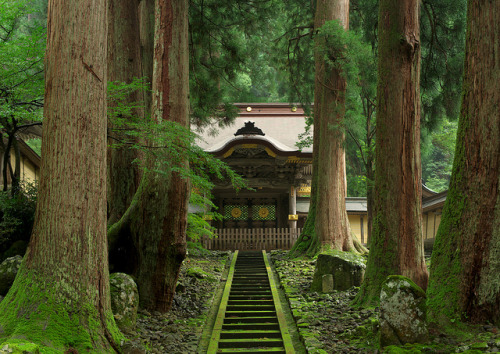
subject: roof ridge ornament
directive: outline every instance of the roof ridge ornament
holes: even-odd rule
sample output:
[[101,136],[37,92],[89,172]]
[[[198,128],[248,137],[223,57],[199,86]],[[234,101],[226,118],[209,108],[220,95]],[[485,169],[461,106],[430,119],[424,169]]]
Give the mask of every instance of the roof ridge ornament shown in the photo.
[[265,136],[265,135],[261,129],[257,127],[255,127],[255,122],[249,121],[245,121],[245,126],[237,130],[237,132],[233,135],[237,136],[242,135],[258,135]]

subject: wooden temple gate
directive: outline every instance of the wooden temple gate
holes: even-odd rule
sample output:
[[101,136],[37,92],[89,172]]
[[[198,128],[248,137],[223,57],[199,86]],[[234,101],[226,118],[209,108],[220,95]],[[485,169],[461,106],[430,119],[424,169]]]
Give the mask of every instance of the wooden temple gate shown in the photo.
[[302,229],[296,228],[265,228],[243,229],[234,229],[227,228],[223,229],[217,229],[216,234],[218,236],[212,239],[206,238],[200,240],[204,247],[210,250],[264,250],[268,251],[278,249],[289,250],[293,245],[299,236]]

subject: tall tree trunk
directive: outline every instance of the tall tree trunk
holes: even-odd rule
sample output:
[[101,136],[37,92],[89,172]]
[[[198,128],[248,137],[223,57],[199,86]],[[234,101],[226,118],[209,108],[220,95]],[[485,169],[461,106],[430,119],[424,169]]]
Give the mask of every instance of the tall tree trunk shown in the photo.
[[367,231],[368,231],[366,243],[369,246],[371,242],[373,219],[374,190],[374,177],[375,173],[373,165],[374,165],[373,157],[371,151],[367,155],[366,177],[367,179]]
[[[112,243],[123,230],[130,232],[137,252],[137,266],[134,272],[137,279],[141,306],[148,309],[166,312],[171,306],[181,265],[186,253],[186,240],[187,212],[189,193],[189,182],[177,173],[163,167],[166,163],[156,160],[153,154],[146,157],[145,164],[147,168],[129,207],[120,220],[111,226],[107,235]],[[189,82],[187,37],[188,33],[187,1],[160,1],[142,0],[140,7],[140,14],[142,66],[143,75],[148,77],[150,72],[152,76],[152,95],[145,92],[146,116],[151,109],[151,116],[156,122],[171,121],[188,128],[189,122],[188,86]],[[173,156],[167,158],[170,166],[187,168],[187,160]],[[152,97],[152,103],[148,104],[148,97]],[[155,55],[150,60],[148,54]],[[158,174],[157,169],[163,170]]]
[[74,348],[79,351],[106,352],[119,349],[116,344],[122,337],[115,324],[110,304],[106,235],[106,45],[106,5],[104,0],[55,1],[51,0],[49,4],[48,33],[45,73],[46,77],[41,179],[34,228],[27,252],[15,281],[7,296],[0,304],[0,338],[9,343],[9,338],[15,339],[14,347],[21,342],[34,343],[42,349],[46,346],[61,352]]
[[428,273],[425,265],[422,236],[421,174],[420,151],[420,104],[419,85],[420,63],[419,26],[419,0],[381,0],[379,4],[379,41],[377,107],[377,124],[374,217],[369,256],[365,278],[356,302],[365,305],[378,303],[382,283],[388,275],[397,274],[409,277],[418,285],[425,289],[427,285]]
[[367,239],[367,244],[370,245],[371,236],[372,232],[373,216],[374,194],[375,167],[374,160],[374,142],[375,128],[372,126],[373,118],[372,118],[375,108],[369,100],[367,99],[366,105],[367,109],[366,120],[366,146],[367,150],[366,155],[366,163],[365,167],[366,171],[367,197],[367,228],[368,232]]
[[140,35],[141,51],[142,61],[141,59],[142,77],[145,78],[149,89],[144,92],[145,112],[145,117],[150,120],[151,117],[151,106],[152,102],[151,87],[151,82],[153,74],[154,41],[155,19],[155,14],[154,10],[155,4],[155,0],[141,0],[139,8]]
[[[141,62],[140,28],[139,17],[139,1],[108,0],[108,81],[117,81],[129,84],[135,78],[143,78]],[[130,141],[131,137],[121,131],[126,126],[118,126],[119,129],[113,130],[113,122],[108,119],[108,149],[107,153],[108,161],[107,186],[108,224],[111,225],[120,220],[130,205],[140,182],[141,168],[133,161],[140,158],[138,151],[127,147],[113,148],[109,146],[116,143],[116,139]],[[109,261],[111,270],[133,274],[137,268],[137,251],[134,246],[130,231],[128,227],[119,230],[115,237],[109,239]],[[144,103],[144,93],[141,89],[131,93],[127,99],[127,103],[133,104]],[[138,106],[130,111],[130,117],[120,117],[124,119],[136,120],[144,118],[144,109]]]
[[[342,126],[345,113],[345,100],[346,80],[342,76],[341,70],[329,67],[324,58],[326,46],[325,38],[321,36],[315,36],[315,92],[313,149],[314,153],[311,201],[309,214],[301,236],[292,249],[290,255],[295,256],[305,253],[313,255],[324,249],[334,249],[346,251],[357,250],[364,250],[360,244],[354,245],[346,210],[345,201],[346,193],[345,142],[345,132]],[[327,21],[336,20],[347,30],[349,21],[349,0],[316,0],[315,31],[319,30]],[[340,47],[332,50],[341,51]]]
[[500,326],[500,285],[499,281],[500,267],[500,117],[499,113],[500,99],[500,59],[498,50],[500,41],[500,1],[469,1],[467,19],[466,53],[464,70],[463,95],[453,170],[446,202],[433,251],[431,265],[431,276],[428,292],[429,319],[445,325],[452,319],[460,319],[475,322],[491,322]]
[[[323,249],[333,248],[338,250],[349,251],[354,249],[345,203],[346,192],[345,139],[344,127],[346,80],[342,75],[341,69],[331,68],[325,61],[324,49],[329,50],[329,48],[325,48],[324,37],[317,36],[315,40],[315,89],[314,124],[318,125],[319,139],[318,149],[314,153],[318,155],[317,182],[317,208],[315,232],[319,240],[319,246]],[[315,28],[320,29],[326,21],[337,20],[346,31],[349,25],[349,0],[316,0]],[[342,48],[333,48],[335,52],[340,52]]]
[[[137,275],[141,304],[145,308],[165,312],[170,309],[181,265],[186,253],[187,210],[189,193],[189,182],[176,172],[167,171],[163,174],[150,171],[145,174],[142,191],[139,197],[137,213],[132,225],[139,252],[139,266]],[[174,1],[164,1],[156,0],[155,5],[154,67],[152,85],[152,118],[158,122],[167,121],[175,122],[187,128],[189,123],[189,110],[188,95],[189,91],[188,28],[188,0]],[[154,170],[156,161],[149,160],[149,168]],[[187,161],[181,161],[180,164],[187,168]]]
[[[108,0],[108,81],[117,81],[129,84],[133,79],[142,77],[139,26],[138,0],[130,1]],[[127,209],[138,187],[140,177],[139,168],[132,162],[138,157],[137,150],[125,148],[118,149],[108,147],[108,191],[107,195],[108,205],[108,222],[113,223],[119,220]],[[134,91],[126,100],[131,103],[144,102],[143,91]],[[125,135],[115,131],[110,133],[112,138],[108,142],[112,145],[118,139],[130,139]],[[136,118],[144,116],[143,109],[137,108],[131,111],[131,116]],[[112,122],[108,121],[108,131],[113,128]]]

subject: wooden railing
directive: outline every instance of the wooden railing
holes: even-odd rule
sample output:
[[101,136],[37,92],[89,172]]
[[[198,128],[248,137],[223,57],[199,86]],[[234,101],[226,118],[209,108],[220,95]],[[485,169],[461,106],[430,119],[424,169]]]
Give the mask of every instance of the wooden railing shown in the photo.
[[205,238],[200,241],[206,249],[215,250],[268,250],[278,249],[289,250],[293,245],[299,236],[302,229],[277,228],[259,229],[217,229],[216,234],[218,236],[211,239]]

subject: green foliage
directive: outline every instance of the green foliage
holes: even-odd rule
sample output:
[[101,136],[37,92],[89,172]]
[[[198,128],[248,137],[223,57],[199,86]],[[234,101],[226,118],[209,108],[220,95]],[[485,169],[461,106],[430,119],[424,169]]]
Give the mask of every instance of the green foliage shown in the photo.
[[341,69],[343,74],[347,81],[346,100],[346,110],[343,125],[341,129],[345,130],[350,138],[346,142],[346,150],[348,185],[348,196],[366,196],[367,187],[370,182],[366,176],[372,174],[374,162],[375,107],[376,87],[376,58],[370,44],[365,42],[361,33],[357,31],[345,31],[338,21],[329,21],[318,31],[318,35],[325,37],[325,47],[320,49],[324,56],[325,61],[332,68]]
[[274,27],[277,37],[274,41],[270,54],[274,61],[277,69],[281,72],[286,74],[283,78],[287,80],[287,94],[289,102],[300,102],[306,111],[306,115],[311,115],[310,104],[313,100],[314,96],[314,61],[313,50],[314,46],[313,33],[314,8],[311,7],[311,1],[298,0],[279,4],[277,8],[278,10],[274,23]]
[[444,117],[455,121],[458,117],[460,99],[465,48],[466,12],[467,6],[467,0],[424,0],[421,5],[420,30],[422,49],[421,79],[422,107],[423,113],[422,118],[423,126],[430,130],[437,128]]
[[42,113],[38,108],[42,107],[43,89],[43,62],[45,47],[45,29],[36,18],[27,15],[32,13],[31,1],[23,0],[2,0],[0,4],[1,9],[0,16],[0,121],[2,125],[15,124],[21,122],[29,122],[41,119]]
[[23,182],[20,191],[13,196],[7,192],[0,192],[0,262],[2,259],[2,253],[6,252],[15,242],[20,241],[28,242],[29,241],[34,220],[34,216],[36,207],[37,193],[37,185],[31,183]]
[[[232,104],[235,100],[253,98],[257,95],[266,95],[267,88],[275,84],[269,76],[266,81],[258,87],[254,83],[265,77],[266,72],[272,75],[273,69],[266,63],[264,54],[256,54],[267,44],[263,39],[269,31],[270,22],[276,9],[274,0],[243,2],[236,2],[229,0],[207,0],[201,1],[191,0],[189,6],[190,43],[190,94],[192,123],[199,125],[214,124],[223,126],[231,122],[238,112]],[[255,101],[267,99],[264,97]]]
[[425,144],[422,144],[422,178],[425,185],[436,192],[441,192],[449,188],[448,187],[451,175],[454,155],[456,136],[458,125],[457,121],[449,121],[445,119],[440,123],[440,127],[424,140]]
[[[213,179],[223,180],[228,178],[237,190],[247,186],[245,181],[222,161],[214,157],[198,146],[196,142],[199,136],[180,124],[169,121],[158,122],[134,116],[132,112],[143,105],[139,102],[127,102],[131,92],[138,90],[144,90],[146,85],[144,80],[135,79],[129,84],[117,82],[108,83],[108,98],[113,104],[109,105],[108,116],[112,123],[108,136],[114,141],[112,148],[128,148],[138,150],[144,158],[135,161],[141,168],[161,174],[178,173],[184,178],[189,178],[194,191],[190,197],[190,204],[198,208],[201,212],[189,213],[188,218],[188,236],[193,240],[197,240],[203,236],[212,237],[214,229],[207,221],[208,217],[217,220],[221,217],[216,211],[216,207],[211,201],[211,191],[214,187]],[[146,161],[154,161],[153,167],[146,166]],[[183,162],[189,160],[189,167]]]
[[222,220],[222,215],[216,212],[217,208],[209,198],[204,195],[200,195],[197,191],[193,191],[190,196],[189,204],[197,209],[195,212],[189,212],[188,217],[187,238],[195,242],[199,241],[202,237],[206,236],[213,239],[215,229],[209,221],[214,220]]
[[[20,132],[32,125],[37,124],[42,119],[43,93],[44,88],[43,75],[43,62],[45,47],[45,29],[39,14],[35,14],[42,6],[40,1],[17,0],[0,0],[0,137],[0,148],[3,152],[3,163],[0,170],[5,178],[7,174],[7,168],[10,162],[10,154],[12,147],[15,153],[19,155],[19,149],[15,140]],[[10,175],[12,182],[12,194],[18,193],[19,169],[10,168]],[[7,188],[6,182],[3,189]]]
[[40,156],[41,154],[41,145],[42,141],[41,138],[32,138],[34,139],[29,139],[25,141],[28,146]]

